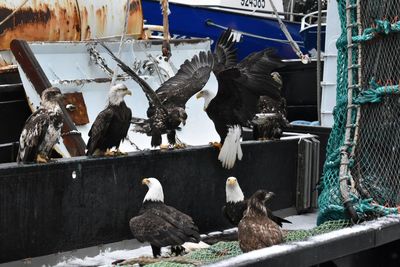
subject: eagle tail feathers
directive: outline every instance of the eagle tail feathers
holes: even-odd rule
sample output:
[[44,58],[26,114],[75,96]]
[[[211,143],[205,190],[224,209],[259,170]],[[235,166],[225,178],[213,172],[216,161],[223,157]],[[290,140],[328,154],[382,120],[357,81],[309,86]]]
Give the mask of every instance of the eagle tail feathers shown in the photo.
[[224,143],[218,156],[218,161],[219,159],[222,163],[223,168],[231,169],[234,165],[237,157],[240,161],[241,160],[243,155],[240,143],[241,133],[241,128],[238,124],[233,126],[228,129],[228,133],[225,139]]

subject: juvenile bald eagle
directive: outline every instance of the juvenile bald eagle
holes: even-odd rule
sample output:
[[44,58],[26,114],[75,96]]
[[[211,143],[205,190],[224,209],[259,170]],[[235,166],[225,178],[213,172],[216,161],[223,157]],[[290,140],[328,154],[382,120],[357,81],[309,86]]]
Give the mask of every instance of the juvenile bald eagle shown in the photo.
[[239,246],[243,252],[247,252],[278,244],[283,242],[283,237],[279,226],[272,220],[268,216],[268,212],[265,206],[266,202],[273,196],[273,192],[268,192],[264,190],[259,190],[254,193],[248,201],[248,205],[243,217],[238,226],[238,232]]
[[218,82],[218,92],[215,94],[207,90],[200,91],[196,96],[198,98],[204,97],[204,109],[209,117],[213,122],[216,130],[220,137],[220,143],[222,146],[218,158],[222,163],[223,167],[230,169],[234,166],[236,159],[242,159],[242,151],[240,145],[240,139],[242,130],[242,126],[249,126],[251,120],[256,112],[256,108],[258,100],[261,95],[267,95],[274,99],[280,99],[279,84],[271,77],[270,73],[277,68],[283,66],[282,62],[275,56],[274,50],[270,49],[266,49],[262,51],[253,53],[248,56],[239,63],[235,65],[236,51],[233,45],[233,36],[221,38],[216,47],[216,51],[214,52],[215,62],[213,70]]
[[[242,218],[244,213],[247,208],[249,200],[244,198],[244,195],[240,187],[236,178],[234,177],[228,177],[226,183],[226,204],[222,207],[223,214],[228,220],[232,225],[237,226]],[[292,223],[287,220],[274,215],[266,206],[268,217],[276,223],[282,228],[282,223]]]
[[51,87],[44,90],[41,95],[41,107],[33,113],[26,121],[19,140],[19,149],[17,157],[17,163],[26,163],[31,162],[44,163],[48,162],[51,151],[53,147],[58,141],[61,135],[61,130],[63,123],[62,111],[59,105],[59,101],[63,97],[59,88]]
[[[117,63],[122,70],[133,78],[142,88],[149,102],[149,107],[147,111],[147,120],[141,120],[136,129],[139,132],[145,133],[152,137],[151,142],[152,147],[160,146],[162,141],[161,134],[167,134],[168,142],[172,145],[176,145],[176,130],[182,122],[184,125],[187,118],[187,114],[185,110],[186,103],[191,97],[202,89],[209,79],[212,68],[214,64],[214,59],[211,53],[201,52],[190,60],[186,60],[180,67],[176,75],[172,77],[165,82],[155,91],[128,66],[114,55],[111,50],[102,43],[100,43]],[[133,123],[137,123],[136,119]]]
[[149,189],[144,199],[143,204],[138,216],[134,217],[130,220],[130,228],[135,238],[141,242],[147,242],[151,244],[153,256],[157,257],[161,255],[161,247],[172,246],[171,251],[176,254],[182,253],[183,249],[181,245],[186,242],[193,242],[197,243],[200,241],[200,237],[198,228],[194,223],[191,217],[170,206],[164,204],[164,196],[162,187],[159,181],[155,178],[144,178],[141,183],[147,185]]
[[112,154],[108,151],[114,147],[117,149],[117,154],[119,154],[119,145],[127,135],[132,117],[132,113],[130,108],[128,108],[124,100],[124,96],[133,94],[128,90],[126,86],[122,84],[116,84],[110,88],[108,98],[108,103],[106,108],[98,114],[89,132],[89,138],[87,146],[87,155],[110,155]]
[[[257,112],[254,116],[252,120],[253,132],[253,138],[256,140],[273,140],[278,139],[282,136],[283,128],[288,126],[289,124],[286,118],[286,102],[284,98],[276,99],[272,98],[268,96],[260,96],[258,104]],[[282,81],[280,76],[278,72],[274,72],[270,75],[280,84],[279,89],[281,89],[282,85]]]

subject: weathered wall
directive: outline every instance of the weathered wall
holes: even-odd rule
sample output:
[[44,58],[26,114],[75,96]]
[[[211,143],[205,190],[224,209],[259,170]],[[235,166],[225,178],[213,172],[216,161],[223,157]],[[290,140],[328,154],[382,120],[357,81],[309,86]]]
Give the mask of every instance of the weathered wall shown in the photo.
[[[297,140],[261,143],[257,142],[246,142],[243,146],[244,158],[231,170],[225,170],[217,160],[217,151],[210,147],[200,147],[174,151],[154,151],[134,152],[124,157],[112,158],[78,158],[68,159],[46,165],[30,165],[19,167],[15,164],[0,164],[0,262],[4,262],[115,241],[132,238],[128,224],[129,219],[138,213],[147,188],[141,185],[142,177],[158,177],[164,188],[165,202],[192,216],[202,232],[221,229],[229,226],[221,214],[221,208],[225,200],[225,181],[228,176],[236,176],[247,197],[261,187],[276,192],[276,197],[272,204],[273,210],[294,206],[295,201],[297,158]],[[76,172],[76,179],[72,178],[72,172]]]
[[[0,50],[9,49],[10,42],[14,39],[23,39],[29,41],[77,41],[123,34],[124,23],[126,10],[126,0],[113,0],[115,1],[103,0],[90,1],[84,0],[41,0],[37,1],[28,1],[21,9],[17,11],[13,17],[0,26]],[[143,22],[143,18],[140,0],[130,0],[129,11],[128,26],[127,33],[140,36],[142,32]],[[23,0],[2,0],[0,4],[0,22],[4,19],[23,3]]]

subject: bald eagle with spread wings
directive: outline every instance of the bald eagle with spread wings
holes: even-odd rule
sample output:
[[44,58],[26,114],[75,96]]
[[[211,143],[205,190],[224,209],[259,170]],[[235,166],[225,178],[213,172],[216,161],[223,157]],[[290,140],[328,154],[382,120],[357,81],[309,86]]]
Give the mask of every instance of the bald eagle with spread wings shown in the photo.
[[271,72],[276,69],[283,66],[281,60],[276,57],[274,50],[269,48],[261,51],[252,53],[240,62],[236,64],[236,51],[234,44],[233,37],[228,29],[222,36],[218,42],[214,54],[215,57],[213,71],[218,81],[218,88],[217,95],[207,90],[203,90],[196,94],[197,98],[204,98],[204,109],[209,117],[213,122],[216,130],[220,137],[220,143],[222,146],[218,158],[222,163],[223,167],[229,169],[233,167],[237,158],[240,160],[243,156],[240,144],[240,140],[242,131],[242,126],[251,126],[250,122],[257,110],[257,104],[260,96],[266,95],[273,99],[280,99],[280,84],[271,76]]
[[180,67],[176,75],[172,77],[165,82],[155,91],[127,65],[114,55],[109,48],[100,42],[100,43],[117,63],[119,67],[141,86],[149,102],[149,107],[147,111],[147,117],[149,118],[144,120],[136,119],[131,122],[137,125],[136,131],[145,133],[151,137],[151,146],[154,147],[160,146],[162,141],[161,134],[167,134],[168,141],[170,145],[176,145],[176,131],[181,123],[185,124],[187,117],[185,109],[186,102],[194,95],[202,89],[209,79],[214,63],[214,58],[211,52],[201,52],[190,60],[186,60]]
[[33,113],[26,121],[19,140],[19,148],[17,158],[17,163],[26,163],[30,162],[45,163],[49,161],[50,154],[53,147],[58,141],[61,135],[61,129],[63,125],[63,120],[62,111],[59,105],[59,101],[63,96],[59,88],[51,87],[44,90],[41,95],[41,103],[40,108]]
[[[119,145],[126,137],[131,124],[132,114],[131,109],[125,104],[124,97],[133,93],[123,84],[116,84],[109,89],[108,102],[107,107],[98,114],[89,131],[89,139],[87,145],[87,155],[103,155],[108,156],[122,154],[119,150]],[[110,151],[114,147],[118,150],[114,153]]]
[[153,255],[155,258],[161,255],[161,248],[167,246],[171,246],[171,253],[180,254],[184,249],[181,245],[186,242],[193,242],[198,243],[200,239],[199,229],[195,224],[190,216],[168,205],[164,204],[164,196],[161,183],[155,178],[144,178],[141,183],[148,186],[148,191],[144,198],[141,210],[139,211],[139,215],[132,218],[129,223],[131,231],[135,238],[141,242],[147,242],[151,244]]

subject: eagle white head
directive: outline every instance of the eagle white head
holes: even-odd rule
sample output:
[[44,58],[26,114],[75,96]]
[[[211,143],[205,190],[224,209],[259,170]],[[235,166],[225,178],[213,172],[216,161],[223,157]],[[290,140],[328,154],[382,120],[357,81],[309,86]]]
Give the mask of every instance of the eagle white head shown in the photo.
[[124,97],[127,95],[132,95],[132,92],[123,84],[117,84],[113,86],[112,86],[109,91],[109,103],[112,105],[118,105],[122,102],[124,101]]
[[232,202],[234,203],[239,202],[244,200],[244,195],[240,187],[236,178],[234,177],[228,177],[226,181],[226,202]]
[[216,94],[208,90],[204,89],[196,94],[196,98],[198,99],[200,98],[204,98],[204,105],[203,109],[206,110],[211,101],[216,95]]
[[163,189],[161,183],[155,178],[150,177],[152,178],[144,178],[141,183],[147,185],[149,190],[148,191],[144,198],[143,202],[148,201],[157,201],[164,202],[164,198]]

